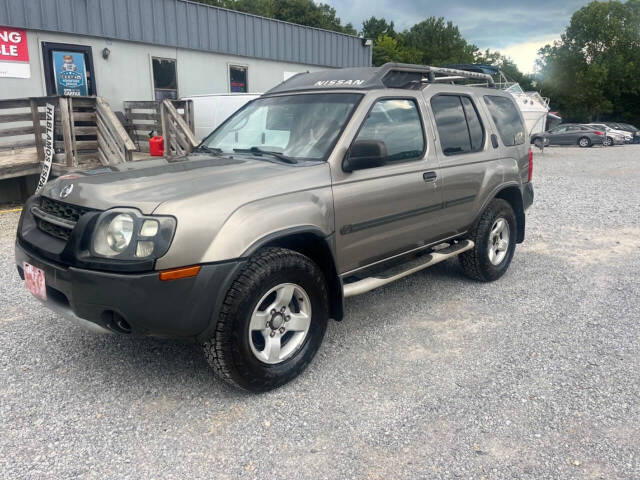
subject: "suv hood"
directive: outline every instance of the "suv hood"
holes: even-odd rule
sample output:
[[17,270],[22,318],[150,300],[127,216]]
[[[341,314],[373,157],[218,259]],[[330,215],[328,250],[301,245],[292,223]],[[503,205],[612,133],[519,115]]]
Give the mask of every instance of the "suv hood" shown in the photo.
[[[85,172],[66,175],[45,185],[41,195],[57,200],[94,209],[103,210],[116,207],[130,207],[139,209],[143,214],[151,214],[163,203],[206,195],[219,194],[227,198],[235,195],[240,205],[257,198],[280,194],[302,189],[325,185],[329,182],[328,164],[321,162],[304,162],[294,165],[283,164],[263,158],[259,159],[245,156],[225,157],[197,154],[193,154],[170,162],[165,159],[155,159],[128,163]],[[328,170],[326,174],[310,174],[323,166]]]

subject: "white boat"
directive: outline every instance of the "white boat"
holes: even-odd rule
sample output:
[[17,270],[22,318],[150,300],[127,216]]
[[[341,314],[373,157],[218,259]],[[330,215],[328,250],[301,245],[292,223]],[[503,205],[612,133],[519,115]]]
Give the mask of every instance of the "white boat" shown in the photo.
[[504,90],[511,93],[522,113],[529,136],[536,133],[543,133],[546,129],[547,117],[549,113],[549,99],[540,95],[537,91],[524,92],[518,83],[510,82],[512,84]]

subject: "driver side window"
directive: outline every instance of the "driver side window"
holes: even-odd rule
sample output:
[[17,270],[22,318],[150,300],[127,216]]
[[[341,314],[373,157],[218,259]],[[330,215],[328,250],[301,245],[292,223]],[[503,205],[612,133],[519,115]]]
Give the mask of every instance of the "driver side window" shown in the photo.
[[425,139],[419,111],[416,102],[410,99],[381,99],[372,108],[362,126],[354,142],[382,142],[386,150],[385,163],[421,158],[425,148]]

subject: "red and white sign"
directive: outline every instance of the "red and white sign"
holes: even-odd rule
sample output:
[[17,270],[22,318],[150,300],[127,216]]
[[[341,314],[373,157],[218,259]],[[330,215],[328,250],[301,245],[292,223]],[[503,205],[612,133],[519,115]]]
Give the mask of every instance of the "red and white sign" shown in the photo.
[[28,47],[27,34],[26,30],[0,26],[0,77],[30,78],[29,54]]

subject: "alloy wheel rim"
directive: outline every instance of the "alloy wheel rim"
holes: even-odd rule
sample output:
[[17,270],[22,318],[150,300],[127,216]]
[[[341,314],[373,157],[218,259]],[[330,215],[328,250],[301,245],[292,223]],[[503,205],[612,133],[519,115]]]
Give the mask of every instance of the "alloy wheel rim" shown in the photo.
[[311,303],[305,290],[299,285],[292,283],[284,283],[271,288],[260,300],[255,307],[251,317],[248,334],[250,347],[255,357],[263,363],[276,364],[283,362],[296,353],[302,346],[310,328],[311,316]]
[[509,225],[505,218],[500,217],[494,221],[493,225],[490,231],[489,237],[488,254],[490,262],[494,265],[499,265],[505,258],[509,249],[510,231]]
[[583,139],[580,140],[580,145],[583,146],[587,146],[588,144],[588,140],[583,138]]

